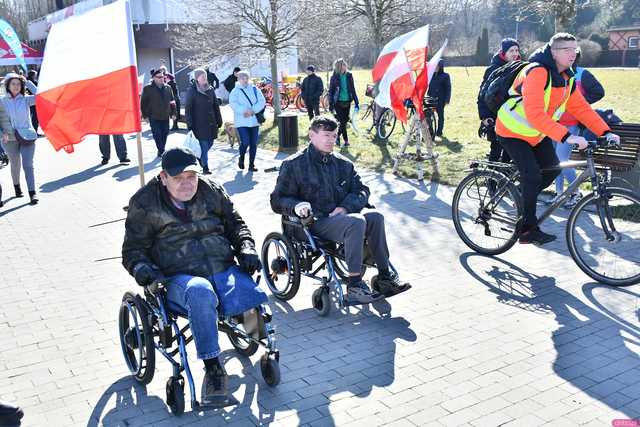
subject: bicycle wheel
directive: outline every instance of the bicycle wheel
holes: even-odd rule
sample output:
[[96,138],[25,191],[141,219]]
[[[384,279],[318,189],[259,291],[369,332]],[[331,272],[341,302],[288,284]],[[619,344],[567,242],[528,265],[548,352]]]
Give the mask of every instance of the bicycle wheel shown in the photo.
[[437,123],[437,114],[435,110],[431,110],[427,117],[428,130],[429,130],[431,137],[432,140],[434,140],[436,135]]
[[306,107],[304,100],[300,95],[297,95],[295,99],[295,103],[296,107],[299,111],[303,111],[303,112],[307,110]]
[[471,173],[460,182],[454,194],[452,205],[452,217],[457,234],[468,247],[477,252],[489,255],[495,255],[505,252],[515,244],[519,231],[519,220],[522,214],[522,209],[520,196],[515,186],[503,175],[490,170],[478,170]]
[[363,121],[367,119],[372,113],[373,109],[373,102],[370,103],[366,105],[368,106],[363,110],[362,116],[361,114],[360,120]]
[[327,94],[326,92],[321,98],[321,102],[320,105],[322,110],[326,111],[328,110],[330,105],[328,92]]
[[[567,223],[566,236],[569,252],[580,269],[596,281],[612,286],[626,286],[640,283],[640,198],[631,191],[620,188],[608,188],[601,197],[594,194],[586,196],[573,209]],[[606,231],[611,232],[608,239]]]
[[392,109],[386,109],[382,114],[378,122],[377,129],[377,133],[379,138],[385,140],[390,136],[394,129],[396,124],[396,117]]
[[285,93],[280,93],[280,102],[281,110],[284,110],[288,108],[290,101],[288,95]]

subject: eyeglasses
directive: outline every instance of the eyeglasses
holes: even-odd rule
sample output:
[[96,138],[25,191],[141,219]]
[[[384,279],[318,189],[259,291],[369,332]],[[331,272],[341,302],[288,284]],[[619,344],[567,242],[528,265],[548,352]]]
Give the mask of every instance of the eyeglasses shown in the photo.
[[565,53],[576,53],[576,54],[580,52],[580,48],[568,47],[564,47],[560,48],[552,48],[552,50],[562,51]]

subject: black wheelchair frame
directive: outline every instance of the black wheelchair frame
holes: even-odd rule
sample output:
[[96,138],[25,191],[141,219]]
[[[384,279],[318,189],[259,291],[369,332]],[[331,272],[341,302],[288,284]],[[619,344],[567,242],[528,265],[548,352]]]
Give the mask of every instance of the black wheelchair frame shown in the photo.
[[[348,269],[345,261],[343,244],[324,240],[312,235],[309,228],[317,218],[311,217],[301,219],[295,216],[283,216],[281,221],[282,227],[282,232],[272,232],[266,236],[262,247],[261,256],[263,271],[267,285],[275,297],[280,300],[285,301],[292,299],[298,293],[301,275],[319,282],[320,287],[312,293],[312,305],[315,311],[321,316],[327,316],[331,310],[331,292],[333,291],[340,309],[345,308],[351,305],[346,298],[341,285],[348,279]],[[376,267],[365,241],[364,260],[362,270],[363,276],[367,267]],[[377,275],[372,277],[371,282],[372,288],[377,291]],[[279,287],[277,282],[284,279],[283,275],[287,276],[284,288]],[[275,258],[269,258],[271,246],[275,247]],[[397,274],[395,267],[390,263],[391,270]],[[318,274],[324,269],[326,270],[325,276]]]
[[[178,318],[186,318],[186,313],[178,313],[167,309],[165,284],[158,282],[144,288],[144,297],[137,293],[126,292],[123,297],[119,314],[119,327],[121,347],[127,366],[137,382],[144,385],[150,383],[155,373],[155,354],[156,350],[170,362],[173,368],[173,374],[166,383],[166,401],[172,413],[177,416],[184,412],[185,406],[184,379],[180,373],[185,372],[189,388],[192,410],[207,409],[197,401],[194,380],[189,366],[186,348],[187,344],[193,340],[193,336],[189,334],[189,323],[180,328]],[[260,345],[267,350],[260,360],[260,367],[263,378],[269,386],[275,386],[280,382],[279,353],[275,344],[275,331],[271,325],[272,316],[264,305],[256,307],[261,320],[257,323],[262,327],[257,338],[243,328],[240,316],[220,316],[218,322],[218,331],[226,334],[233,346],[239,354],[249,357],[256,353]],[[179,361],[174,357],[179,354]]]

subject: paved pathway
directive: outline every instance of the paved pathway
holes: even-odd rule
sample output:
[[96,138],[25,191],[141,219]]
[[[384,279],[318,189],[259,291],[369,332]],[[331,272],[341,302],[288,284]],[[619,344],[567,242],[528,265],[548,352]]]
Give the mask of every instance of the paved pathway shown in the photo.
[[[369,308],[318,318],[310,307],[311,283],[304,281],[299,295],[288,304],[272,300],[279,342],[283,383],[273,390],[264,384],[258,371],[258,354],[249,361],[236,356],[226,338],[222,338],[223,354],[239,406],[222,411],[171,416],[164,402],[165,381],[170,375],[169,364],[158,358],[155,380],[145,389],[131,381],[119,349],[116,314],[124,291],[137,288],[118,261],[123,234],[122,209],[138,185],[137,166],[100,165],[96,138],[90,138],[72,155],[54,153],[46,141],[39,141],[35,161],[42,202],[33,208],[23,199],[10,199],[0,213],[0,249],[2,253],[0,292],[0,399],[16,401],[26,409],[25,426],[260,425],[475,425],[611,425],[612,418],[640,418],[640,337],[638,287],[611,289],[591,282],[570,260],[562,237],[547,248],[516,247],[500,258],[487,258],[470,252],[456,237],[450,218],[451,188],[367,172],[362,175],[374,194],[373,203],[385,214],[393,261],[406,279],[412,280],[414,290]],[[217,143],[210,155],[214,179],[224,184],[258,241],[280,226],[278,217],[269,211],[268,197],[277,175],[260,172],[249,175],[237,171],[235,150]],[[153,143],[144,140],[147,179],[159,171]],[[258,165],[262,168],[277,164],[283,156],[261,150]],[[6,195],[11,187],[7,168],[0,172]],[[560,234],[564,219],[553,217],[553,229]],[[202,374],[199,362],[193,361],[198,389]],[[135,159],[135,139],[128,140],[131,157]]]

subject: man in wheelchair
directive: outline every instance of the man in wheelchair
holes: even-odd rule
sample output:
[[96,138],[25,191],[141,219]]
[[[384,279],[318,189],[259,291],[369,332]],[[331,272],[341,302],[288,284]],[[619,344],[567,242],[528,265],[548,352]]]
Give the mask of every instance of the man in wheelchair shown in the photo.
[[[342,155],[333,153],[334,145],[336,141],[338,123],[330,116],[317,116],[312,120],[309,132],[310,144],[306,149],[288,158],[282,163],[275,188],[271,195],[271,206],[275,213],[303,218],[313,214],[316,218],[310,230],[312,234],[326,240],[344,243],[346,263],[348,267],[347,298],[351,304],[367,304],[384,297],[393,295],[408,289],[410,285],[401,283],[397,275],[390,270],[389,257],[383,215],[374,210],[361,211],[370,206],[368,202],[370,192],[368,187],[363,184],[352,163]],[[380,293],[371,291],[362,278],[363,254],[365,239],[374,258],[379,273],[377,282]]]
[[[205,367],[201,403],[210,406],[225,406],[227,401],[227,373],[218,358],[220,351],[217,326],[219,310],[232,315],[242,313],[267,301],[266,294],[259,289],[251,277],[261,266],[250,231],[221,186],[198,176],[199,169],[196,157],[189,149],[175,148],[166,151],[162,158],[162,170],[159,175],[138,191],[129,202],[122,253],[124,266],[139,285],[147,287],[160,281],[165,284],[167,305],[187,314],[199,359],[203,359]],[[247,311],[257,316],[257,310]],[[234,258],[239,259],[239,269]]]

